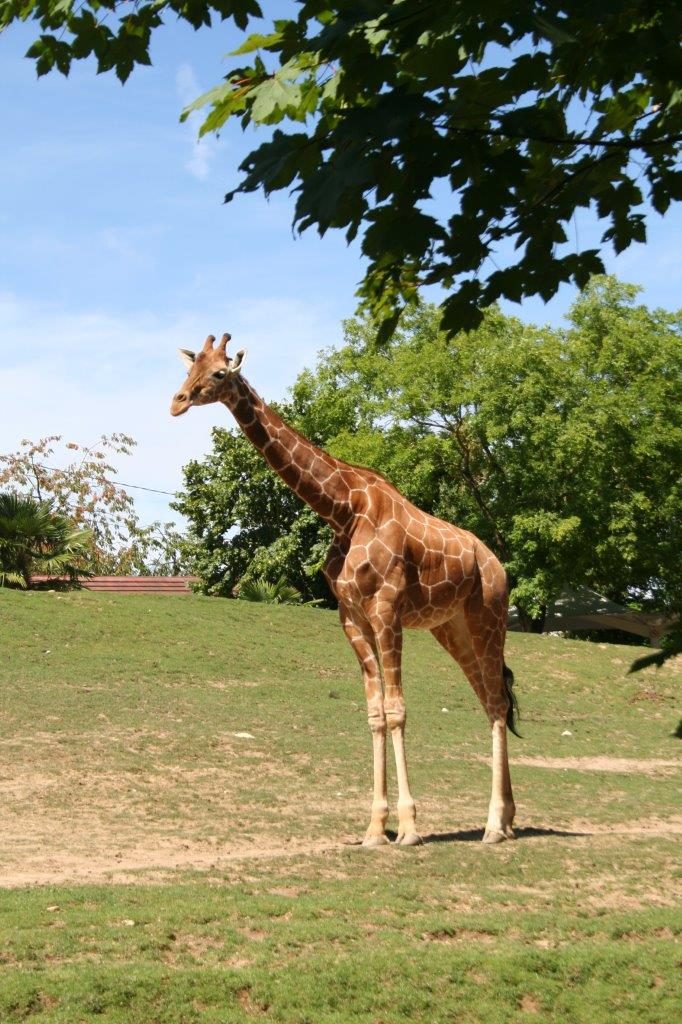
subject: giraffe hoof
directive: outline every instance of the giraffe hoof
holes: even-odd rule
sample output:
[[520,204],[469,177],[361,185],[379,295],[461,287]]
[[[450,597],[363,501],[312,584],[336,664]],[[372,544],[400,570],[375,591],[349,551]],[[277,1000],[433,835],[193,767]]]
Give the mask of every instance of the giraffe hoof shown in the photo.
[[407,846],[415,846],[424,844],[421,836],[416,833],[408,833],[406,834],[399,834],[396,839],[396,845]]
[[503,842],[507,839],[507,835],[505,831],[498,830],[494,829],[486,828],[482,841],[486,844],[495,844]]
[[385,834],[381,834],[377,835],[373,834],[371,835],[367,835],[362,842],[362,846],[368,848],[373,848],[388,845],[390,842],[388,838]]

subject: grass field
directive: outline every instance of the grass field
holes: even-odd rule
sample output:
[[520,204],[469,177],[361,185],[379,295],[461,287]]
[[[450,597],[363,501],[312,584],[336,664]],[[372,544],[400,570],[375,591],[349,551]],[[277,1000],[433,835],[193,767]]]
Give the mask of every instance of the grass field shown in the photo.
[[480,843],[489,794],[489,737],[485,717],[459,671],[428,635],[408,634],[405,661],[408,756],[424,846],[367,850],[347,843],[362,837],[369,817],[371,749],[359,672],[333,613],[315,609],[260,606],[201,598],[0,592],[2,734],[0,738],[0,1022],[160,1024],[236,1024],[257,1020],[299,1024],[422,1022],[563,1022],[669,1024],[679,1014],[679,837],[679,663],[631,676],[625,673],[640,649],[515,635],[507,643],[521,705],[523,740],[510,739],[519,840],[489,848]]

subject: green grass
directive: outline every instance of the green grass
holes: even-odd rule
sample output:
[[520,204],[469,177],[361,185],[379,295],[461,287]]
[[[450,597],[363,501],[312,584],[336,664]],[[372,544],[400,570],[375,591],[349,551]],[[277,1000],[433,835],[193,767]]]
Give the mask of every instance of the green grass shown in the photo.
[[[678,666],[626,675],[639,649],[514,635],[507,646],[521,704],[523,740],[510,739],[520,840],[489,849],[479,842],[489,795],[489,735],[484,715],[459,671],[428,635],[407,634],[404,676],[408,711],[408,754],[421,831],[432,840],[420,848],[370,851],[342,845],[343,837],[361,837],[367,824],[371,783],[371,750],[358,668],[333,614],[317,609],[261,606],[198,598],[0,592],[2,734],[0,738],[0,884],[0,978],[0,1022],[171,1024],[277,1021],[292,1024],[423,1022],[668,1022],[676,1017],[674,970],[679,963],[675,826],[679,824],[678,749]],[[618,772],[608,758],[631,759]]]

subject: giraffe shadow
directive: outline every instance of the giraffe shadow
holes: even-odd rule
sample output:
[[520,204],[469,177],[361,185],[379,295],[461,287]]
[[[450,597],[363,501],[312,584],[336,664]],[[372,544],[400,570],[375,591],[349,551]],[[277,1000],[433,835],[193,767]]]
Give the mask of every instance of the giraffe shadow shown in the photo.
[[[448,843],[457,842],[481,842],[484,834],[484,828],[441,833],[431,833],[422,837],[424,844]],[[517,840],[549,837],[566,838],[581,838],[588,837],[593,833],[569,831],[551,828],[527,827],[514,829]]]

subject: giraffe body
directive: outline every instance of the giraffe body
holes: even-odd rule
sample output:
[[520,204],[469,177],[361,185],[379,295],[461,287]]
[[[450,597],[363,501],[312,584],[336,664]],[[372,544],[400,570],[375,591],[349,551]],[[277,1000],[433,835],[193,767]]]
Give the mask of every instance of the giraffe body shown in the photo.
[[288,425],[262,400],[241,375],[242,352],[232,359],[226,355],[227,334],[216,348],[211,335],[198,355],[181,349],[190,373],[184,386],[175,396],[170,411],[177,416],[192,406],[221,402],[229,408],[246,435],[290,488],[331,525],[334,535],[324,572],[339,603],[340,622],[362,668],[374,757],[374,790],[371,817],[364,843],[371,846],[387,842],[386,734],[390,731],[396,762],[398,789],[398,843],[411,846],[421,841],[417,832],[415,806],[409,787],[404,742],[406,715],[401,676],[402,634],[404,628],[428,629],[461,666],[488,715],[493,737],[493,785],[484,842],[496,842],[513,837],[514,808],[506,745],[506,725],[513,722],[510,674],[504,663],[508,591],[505,570],[490,550],[472,534],[421,511],[376,471],[344,463],[318,448]]
[[[472,535],[423,512],[403,498],[387,481],[369,471],[353,467],[356,488],[350,493],[355,515],[351,529],[338,535],[330,551],[324,572],[335,595],[341,602],[362,608],[380,592],[393,595],[405,628],[431,629],[440,626],[461,609],[471,592],[478,572],[477,551],[493,557]],[[357,488],[357,482],[365,477],[367,490]]]

